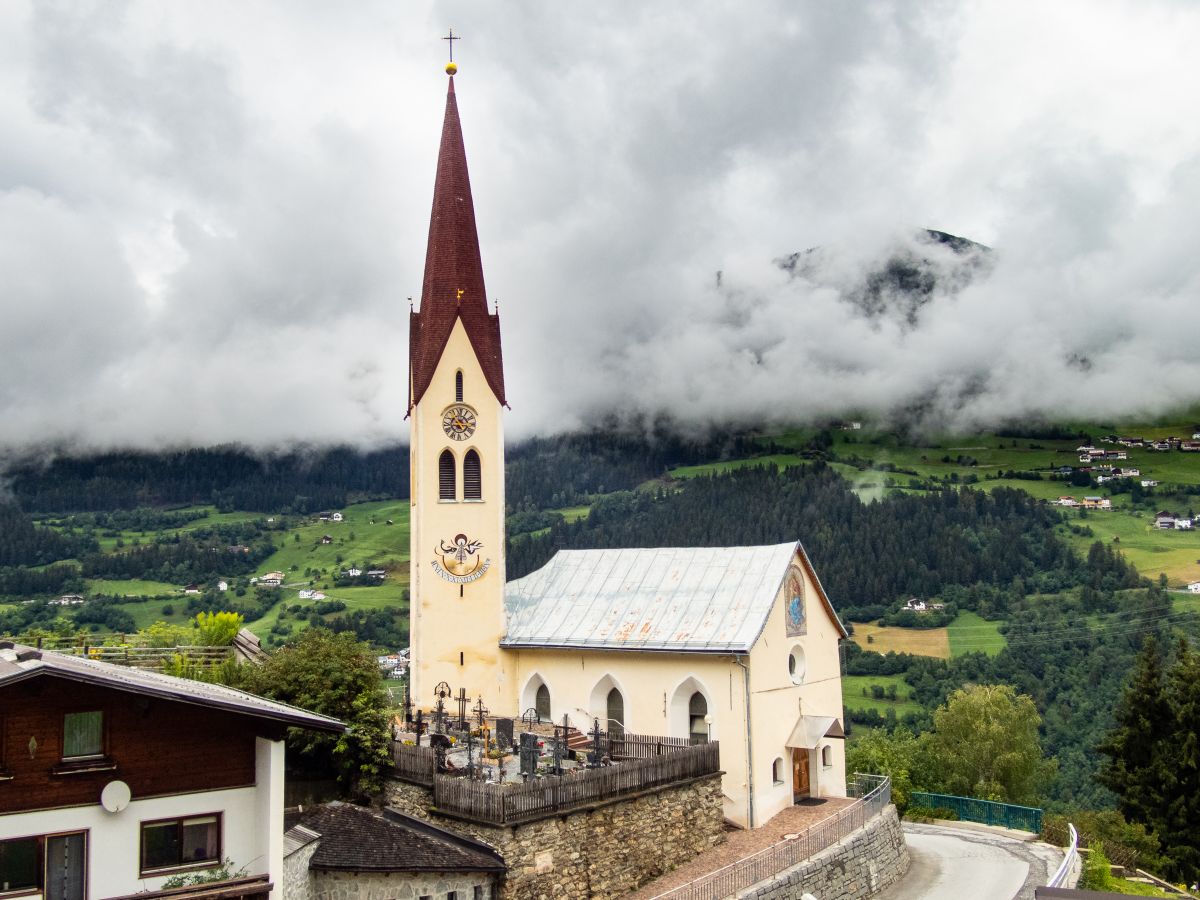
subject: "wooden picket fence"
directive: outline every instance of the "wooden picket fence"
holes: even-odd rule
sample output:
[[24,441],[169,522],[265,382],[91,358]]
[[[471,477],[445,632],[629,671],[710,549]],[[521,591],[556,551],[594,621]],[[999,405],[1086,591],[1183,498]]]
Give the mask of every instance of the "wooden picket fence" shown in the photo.
[[393,744],[393,760],[394,774],[402,780],[428,787],[433,787],[436,770],[436,753],[432,748],[425,746],[417,746],[396,741]]
[[613,759],[643,759],[656,757],[686,749],[693,746],[688,738],[671,737],[628,733],[620,734],[613,733],[610,740],[608,735],[601,736],[601,748],[611,747],[611,755]]
[[523,784],[495,784],[475,782],[452,776],[436,775],[433,780],[433,806],[440,812],[496,826],[514,825],[581,808],[598,803],[720,772],[718,743],[677,747],[660,755],[631,759],[616,765],[595,769],[577,769],[572,775],[539,777]]

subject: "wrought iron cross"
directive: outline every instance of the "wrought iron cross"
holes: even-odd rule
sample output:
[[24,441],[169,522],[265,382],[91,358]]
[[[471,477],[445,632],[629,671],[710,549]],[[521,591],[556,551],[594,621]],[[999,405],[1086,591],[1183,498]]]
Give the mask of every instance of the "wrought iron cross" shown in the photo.
[[449,59],[452,63],[453,59],[453,43],[456,39],[461,41],[462,37],[453,35],[452,27],[448,31],[448,35],[441,39],[448,41],[450,50]]
[[477,700],[477,703],[473,710],[477,718],[478,725],[482,728],[486,722],[486,718],[489,713],[488,708],[484,706],[481,695]]

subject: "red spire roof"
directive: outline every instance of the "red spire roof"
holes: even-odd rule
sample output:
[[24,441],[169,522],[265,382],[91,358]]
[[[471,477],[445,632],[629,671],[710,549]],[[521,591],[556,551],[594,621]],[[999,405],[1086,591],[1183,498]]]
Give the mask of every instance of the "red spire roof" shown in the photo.
[[464,147],[453,81],[451,76],[439,153],[420,309],[410,314],[410,408],[421,400],[427,389],[457,319],[461,319],[489,386],[501,404],[505,404],[501,347],[498,315],[488,313],[480,252]]

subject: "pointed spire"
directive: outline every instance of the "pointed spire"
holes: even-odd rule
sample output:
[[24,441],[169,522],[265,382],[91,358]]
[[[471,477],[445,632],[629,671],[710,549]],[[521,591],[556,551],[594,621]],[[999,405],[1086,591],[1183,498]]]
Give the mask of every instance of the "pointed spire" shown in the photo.
[[505,400],[498,317],[488,314],[479,245],[464,145],[454,87],[454,78],[451,72],[438,159],[420,310],[410,318],[410,407],[420,401],[428,387],[456,320],[461,318],[487,380],[501,405]]

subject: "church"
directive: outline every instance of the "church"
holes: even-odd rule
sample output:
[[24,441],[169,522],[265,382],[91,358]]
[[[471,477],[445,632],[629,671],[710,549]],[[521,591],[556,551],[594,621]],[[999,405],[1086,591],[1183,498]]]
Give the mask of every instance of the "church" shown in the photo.
[[488,304],[454,79],[457,68],[452,61],[438,160],[420,306],[410,313],[409,409],[411,433],[411,695],[416,705],[428,706],[441,682],[481,699],[491,711],[519,715],[528,710],[586,732],[595,719],[607,730],[685,738],[694,743],[719,741],[725,817],[744,827],[760,826],[785,807],[804,799],[847,795],[839,643],[847,636],[800,541],[762,547],[562,550],[541,569],[513,582],[506,581],[503,412],[507,407],[499,316]]

